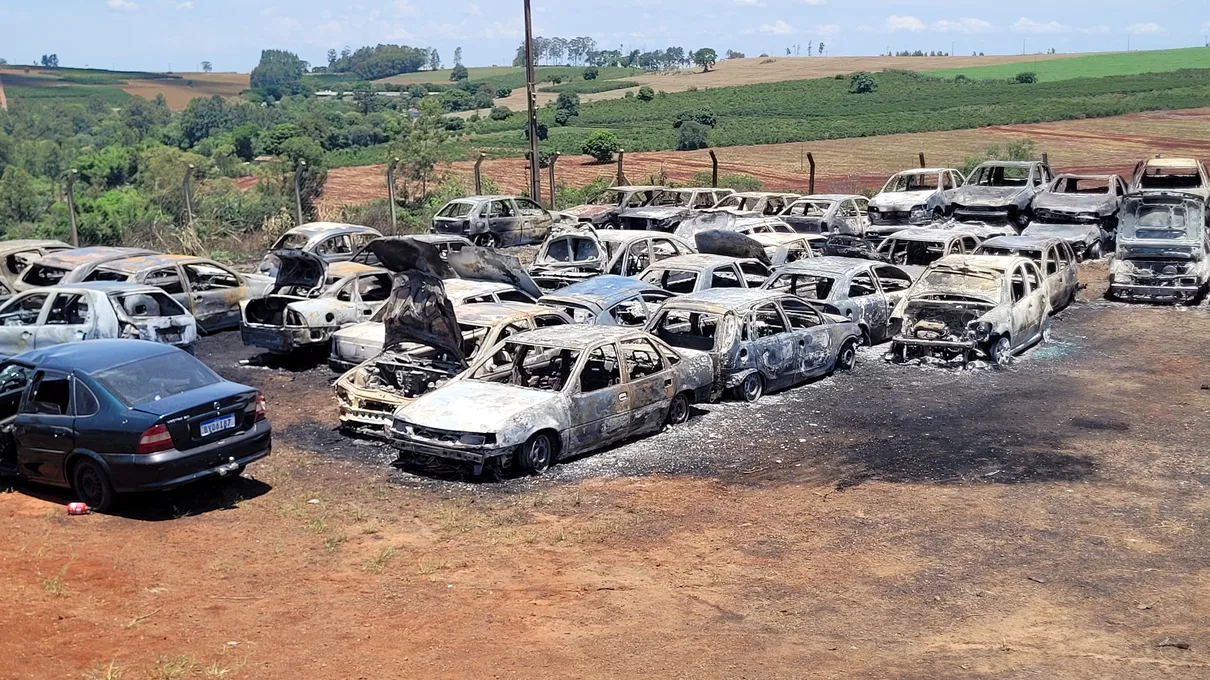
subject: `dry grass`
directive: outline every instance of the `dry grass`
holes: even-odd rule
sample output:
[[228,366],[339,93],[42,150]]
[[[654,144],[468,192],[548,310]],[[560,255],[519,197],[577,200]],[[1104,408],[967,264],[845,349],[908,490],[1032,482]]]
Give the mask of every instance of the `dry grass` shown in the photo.
[[[216,95],[224,97],[236,97],[243,91],[250,88],[250,78],[249,74],[227,73],[178,73],[182,80],[161,81],[145,80],[131,80],[117,87],[130,94],[152,99],[158,94],[164,94],[170,110],[183,110],[191,99]],[[193,81],[193,86],[186,85],[184,81]]]

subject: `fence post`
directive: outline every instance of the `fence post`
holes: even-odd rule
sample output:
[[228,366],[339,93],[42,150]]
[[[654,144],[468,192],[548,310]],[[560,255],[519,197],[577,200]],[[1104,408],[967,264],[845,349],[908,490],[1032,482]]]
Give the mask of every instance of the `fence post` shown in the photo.
[[296,226],[301,226],[303,223],[303,216],[301,198],[301,189],[300,184],[302,174],[306,167],[306,160],[299,159],[294,175],[294,185],[296,216]]
[[816,163],[812,153],[808,152],[806,155],[809,165],[809,189],[808,194],[812,195],[815,193],[816,175]]
[[74,184],[78,176],[78,172],[75,168],[69,171],[67,178],[67,199],[69,211],[69,220],[71,232],[71,241],[74,248],[79,246],[74,197]]
[[919,152],[919,158],[920,168],[926,168],[927,166],[924,152]]
[[1049,168],[1050,164],[1048,153],[1043,152],[1042,156],[1042,160],[1044,164]]
[[474,167],[474,187],[475,195],[482,195],[482,184],[481,167],[486,157],[486,153],[480,153]]
[[619,149],[617,163],[617,172],[615,180],[615,186],[622,186],[627,184],[627,183],[624,173],[624,157],[625,151]]
[[183,188],[187,218],[187,225],[192,228],[194,220],[194,215],[192,203],[191,184],[191,180],[195,170],[195,165],[189,164],[185,172],[183,182]]
[[387,170],[387,184],[390,213],[390,223],[391,231],[394,232],[397,228],[397,209],[395,195],[395,171],[401,159],[396,157],[389,162]]
[[555,152],[550,156],[548,163],[549,185],[549,206],[551,210],[555,210],[556,186],[556,163],[559,157],[559,153]]
[[712,188],[717,188],[719,180],[718,167],[718,159],[715,151],[710,149],[709,153],[712,163]]

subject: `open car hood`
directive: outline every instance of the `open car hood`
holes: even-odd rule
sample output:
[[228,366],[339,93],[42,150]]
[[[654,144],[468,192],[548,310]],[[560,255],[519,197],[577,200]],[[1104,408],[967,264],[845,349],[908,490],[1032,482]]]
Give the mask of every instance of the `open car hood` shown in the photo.
[[382,267],[396,273],[416,271],[441,279],[453,278],[453,271],[441,256],[440,251],[431,244],[405,237],[385,237],[372,240],[365,248],[374,254]]
[[384,349],[391,349],[409,343],[431,347],[439,353],[443,353],[452,361],[465,365],[466,359],[462,349],[462,338],[452,304],[448,299],[441,279],[417,270],[395,273],[393,289],[382,317],[384,328]]
[[751,238],[738,232],[721,230],[707,230],[698,232],[694,235],[695,243],[699,253],[731,257],[756,259],[766,264],[770,264],[770,258],[763,245]]
[[286,287],[300,287],[310,290],[321,286],[326,277],[327,263],[314,254],[294,249],[281,249],[270,252],[280,262],[275,279],[274,286],[279,289]]
[[516,257],[493,250],[475,246],[468,246],[458,251],[448,253],[448,265],[461,279],[496,282],[511,285],[535,298],[541,297],[542,292]]

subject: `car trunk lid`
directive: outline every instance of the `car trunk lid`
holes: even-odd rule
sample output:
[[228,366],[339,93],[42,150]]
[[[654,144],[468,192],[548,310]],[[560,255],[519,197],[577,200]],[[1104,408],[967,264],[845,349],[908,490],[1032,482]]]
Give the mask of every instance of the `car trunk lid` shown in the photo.
[[228,382],[220,382],[152,402],[136,405],[133,409],[156,417],[167,426],[177,450],[186,451],[247,431],[255,425],[255,408],[256,390]]

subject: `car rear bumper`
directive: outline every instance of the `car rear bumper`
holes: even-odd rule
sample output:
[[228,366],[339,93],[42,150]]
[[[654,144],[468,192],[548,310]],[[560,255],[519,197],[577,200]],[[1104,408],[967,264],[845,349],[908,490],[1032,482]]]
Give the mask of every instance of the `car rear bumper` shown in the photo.
[[124,454],[105,454],[101,456],[109,470],[110,480],[115,490],[120,493],[170,489],[208,478],[227,476],[248,464],[267,457],[271,451],[271,427],[268,421],[262,421],[249,430],[217,442],[185,451],[172,450],[146,455]]
[[273,352],[283,353],[292,351],[299,348],[324,344],[328,342],[334,329],[323,328],[317,329],[308,328],[252,326],[245,324],[241,326],[241,337],[244,345],[257,347]]

